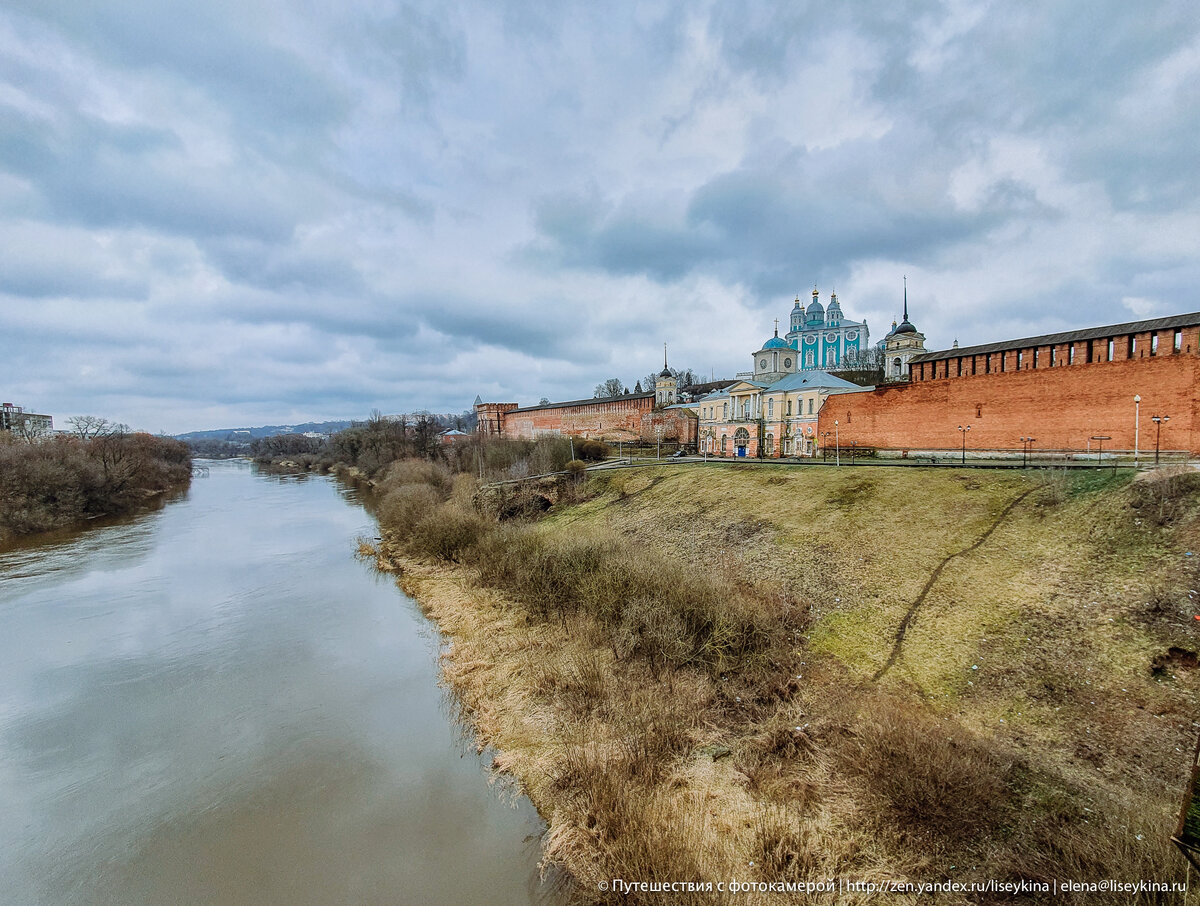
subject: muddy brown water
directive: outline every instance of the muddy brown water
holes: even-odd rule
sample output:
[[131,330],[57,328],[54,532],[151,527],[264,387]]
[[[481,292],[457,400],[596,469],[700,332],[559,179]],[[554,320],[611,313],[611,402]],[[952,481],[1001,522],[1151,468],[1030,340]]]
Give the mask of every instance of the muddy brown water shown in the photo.
[[215,462],[186,495],[153,513],[0,552],[0,901],[23,904],[516,904],[548,901],[536,871],[542,822],[529,803],[489,784],[486,759],[476,755],[436,682],[440,637],[392,581],[354,558],[354,538],[375,535],[375,525],[352,491],[324,477],[265,477],[243,462]]

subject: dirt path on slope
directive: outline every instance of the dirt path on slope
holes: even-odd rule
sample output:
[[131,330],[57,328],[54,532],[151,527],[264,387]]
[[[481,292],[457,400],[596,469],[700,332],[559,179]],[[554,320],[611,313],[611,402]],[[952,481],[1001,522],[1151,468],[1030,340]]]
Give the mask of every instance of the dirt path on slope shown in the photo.
[[893,646],[887,661],[872,677],[872,682],[878,682],[893,666],[901,654],[907,629],[932,588],[937,582],[945,568],[952,560],[966,555],[978,549],[1001,524],[1016,506],[1037,488],[1030,488],[1019,495],[1009,503],[993,522],[973,544],[944,558],[934,570],[923,588],[906,613],[897,630]]

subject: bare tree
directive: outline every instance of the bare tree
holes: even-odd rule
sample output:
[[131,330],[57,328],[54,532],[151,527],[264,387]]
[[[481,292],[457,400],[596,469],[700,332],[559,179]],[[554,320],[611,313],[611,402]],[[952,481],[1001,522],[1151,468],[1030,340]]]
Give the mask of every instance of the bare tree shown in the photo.
[[594,393],[594,398],[604,398],[620,396],[624,387],[623,383],[619,378],[613,377],[600,384],[596,385]]
[[863,386],[875,385],[883,382],[885,360],[881,349],[871,347],[849,354],[836,368],[830,369],[831,373],[838,377]]
[[108,420],[99,416],[85,415],[70,417],[67,422],[75,434],[83,440],[89,440],[95,437],[106,435],[110,432],[112,426]]

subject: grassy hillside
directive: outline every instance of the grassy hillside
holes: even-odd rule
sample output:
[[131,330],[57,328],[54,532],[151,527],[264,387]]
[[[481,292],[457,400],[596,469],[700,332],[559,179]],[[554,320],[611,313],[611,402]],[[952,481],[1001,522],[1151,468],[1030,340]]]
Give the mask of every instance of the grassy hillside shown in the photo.
[[[557,506],[531,527],[495,526],[477,513],[479,538],[459,544],[449,566],[417,563],[413,548],[392,537],[390,555],[407,557],[406,583],[455,642],[445,669],[465,709],[552,825],[546,852],[581,882],[576,897],[588,902],[601,879],[900,880],[916,882],[1114,878],[1127,881],[1183,879],[1183,863],[1168,843],[1197,731],[1198,574],[1200,493],[1194,476],[1072,475],[898,468],[790,469],[723,466],[644,468],[592,476],[581,501]],[[514,563],[538,562],[539,576],[514,577],[517,566],[489,570],[481,559],[506,557],[486,539],[504,531],[504,550],[532,544]],[[1134,894],[1080,894],[1079,902],[1136,902]],[[839,902],[870,902],[878,893],[843,890]],[[530,607],[541,591],[572,606]],[[640,576],[634,585],[613,585],[612,573]],[[946,901],[988,901],[989,896],[946,894]],[[787,902],[795,895],[770,893],[761,902]],[[466,506],[462,486],[445,506]],[[639,582],[660,602],[637,600]],[[719,620],[722,600],[739,619]]]
[[[700,564],[716,558],[722,567],[770,577],[802,590],[814,605],[809,644],[814,657],[836,663],[854,683],[871,683],[916,697],[940,713],[953,713],[977,731],[1001,737],[1094,779],[1113,778],[1132,790],[1160,785],[1173,798],[1195,739],[1196,685],[1190,655],[1200,644],[1199,602],[1192,604],[1200,585],[1200,531],[1193,478],[1133,483],[1131,474],[1089,473],[1048,476],[1027,473],[896,469],[756,471],[732,466],[697,473],[640,471],[615,474],[593,501],[557,513],[544,524],[548,532],[590,522]],[[897,629],[936,568],[951,556],[909,624],[892,668],[875,680],[895,648]],[[978,549],[958,555],[995,526]],[[1002,512],[1022,497],[998,524]]]

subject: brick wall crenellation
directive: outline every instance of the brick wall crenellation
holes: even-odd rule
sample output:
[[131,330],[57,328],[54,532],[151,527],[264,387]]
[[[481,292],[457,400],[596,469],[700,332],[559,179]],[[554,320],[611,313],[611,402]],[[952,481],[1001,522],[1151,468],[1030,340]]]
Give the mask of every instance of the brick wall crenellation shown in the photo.
[[[956,449],[962,443],[958,425],[970,424],[967,449],[1020,449],[1022,436],[1036,437],[1038,449],[1085,450],[1093,435],[1109,435],[1105,448],[1133,450],[1135,441],[1135,395],[1141,395],[1139,448],[1154,449],[1155,426],[1150,420],[1153,415],[1171,416],[1162,428],[1161,449],[1200,451],[1196,389],[1200,371],[1200,359],[1194,354],[1149,354],[1149,341],[1139,339],[1135,356],[1083,367],[1049,366],[1049,351],[1039,354],[1039,367],[1015,370],[1016,350],[1010,351],[1011,369],[958,377],[955,358],[926,364],[939,365],[939,378],[830,398],[819,414],[818,432],[833,430],[836,419],[843,444],[852,442],[889,449]],[[1197,350],[1195,330],[1189,327],[1186,341]],[[1126,354],[1129,345],[1116,343]],[[951,376],[942,376],[947,365]]]

